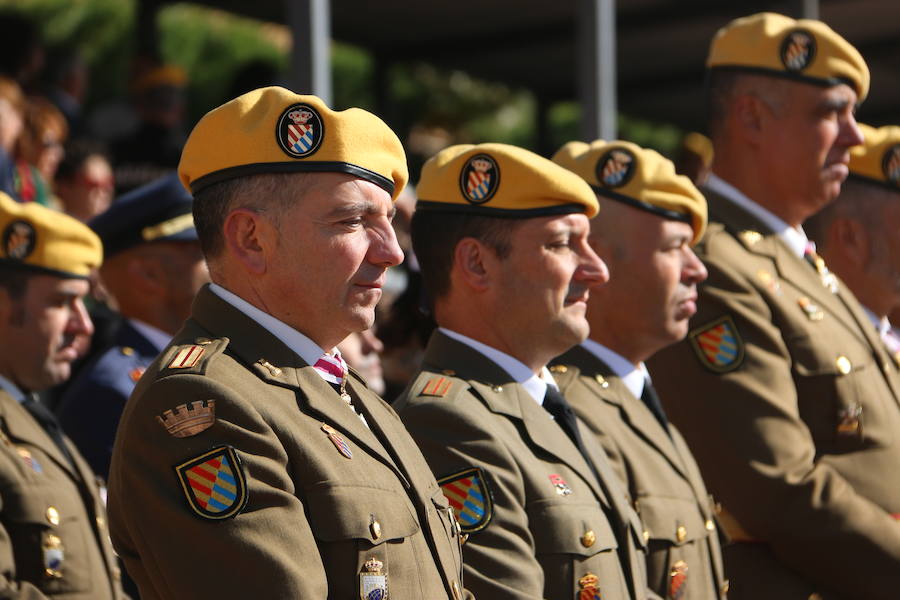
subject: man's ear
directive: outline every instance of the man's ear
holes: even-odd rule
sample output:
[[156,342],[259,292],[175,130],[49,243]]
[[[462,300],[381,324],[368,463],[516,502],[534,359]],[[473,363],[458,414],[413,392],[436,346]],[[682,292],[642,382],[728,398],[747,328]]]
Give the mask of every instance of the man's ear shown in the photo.
[[277,238],[272,236],[276,233],[271,223],[258,213],[246,208],[237,208],[228,214],[223,225],[223,233],[226,251],[233,255],[250,274],[261,275],[266,272],[270,254],[274,249],[274,243]]
[[773,116],[771,110],[764,100],[752,94],[744,93],[735,97],[731,107],[731,117],[736,130],[740,132],[741,138],[751,142],[761,143],[761,136],[764,129],[765,122]]
[[459,281],[474,291],[483,292],[489,288],[493,274],[496,270],[496,266],[499,260],[494,251],[477,239],[467,237],[459,241],[455,247],[454,254],[453,268],[457,273]]

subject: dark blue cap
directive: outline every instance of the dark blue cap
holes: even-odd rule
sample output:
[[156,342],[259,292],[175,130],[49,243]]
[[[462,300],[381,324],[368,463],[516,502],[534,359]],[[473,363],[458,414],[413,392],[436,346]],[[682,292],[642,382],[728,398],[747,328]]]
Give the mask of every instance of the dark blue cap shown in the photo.
[[88,224],[101,239],[104,247],[104,255],[108,257],[126,249],[145,243],[160,241],[189,241],[198,239],[192,216],[192,197],[181,184],[177,174],[173,173],[122,195],[104,212],[92,219]]

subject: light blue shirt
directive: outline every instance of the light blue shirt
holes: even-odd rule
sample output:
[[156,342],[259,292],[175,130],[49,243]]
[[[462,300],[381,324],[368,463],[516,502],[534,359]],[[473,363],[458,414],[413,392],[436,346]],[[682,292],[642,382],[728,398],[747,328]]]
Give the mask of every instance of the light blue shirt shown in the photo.
[[643,362],[636,366],[616,352],[593,340],[587,339],[582,344],[583,348],[608,365],[613,372],[636,398],[640,398],[646,382],[650,379],[649,374]]

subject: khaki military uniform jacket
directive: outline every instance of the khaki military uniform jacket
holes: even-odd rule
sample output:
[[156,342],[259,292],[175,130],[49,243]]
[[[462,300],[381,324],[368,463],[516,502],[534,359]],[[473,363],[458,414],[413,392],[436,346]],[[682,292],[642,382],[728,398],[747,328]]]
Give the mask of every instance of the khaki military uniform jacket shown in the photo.
[[650,587],[663,597],[684,600],[721,600],[726,596],[721,551],[710,501],[696,462],[679,432],[671,424],[665,431],[653,414],[640,399],[634,397],[619,377],[600,359],[580,344],[557,359],[551,369],[562,391],[577,414],[601,443],[614,469],[626,486],[642,521],[648,542],[647,568]]
[[71,600],[96,600],[125,598],[119,583],[120,574],[106,528],[105,511],[93,473],[72,444],[65,440],[74,465],[67,459],[42,427],[20,403],[4,391],[0,391],[0,597],[23,599],[56,598]]
[[[215,598],[304,599],[352,599],[386,586],[390,599],[407,600],[462,598],[460,544],[451,510],[425,461],[393,410],[352,373],[346,389],[372,429],[368,428],[318,373],[257,323],[205,288],[197,295],[191,319],[142,378],[124,410],[114,450],[110,479],[110,525],[114,543],[140,590],[142,600]],[[180,473],[210,452],[225,454],[234,484],[217,496],[220,506],[200,502],[192,482]],[[181,431],[179,424],[198,426]],[[208,406],[215,400],[213,419]]]
[[[463,551],[467,586],[480,598],[528,600],[540,599],[571,600],[587,586],[582,577],[596,575],[599,595],[605,600],[645,598],[647,591],[640,523],[598,446],[583,428],[582,434],[603,480],[599,482],[575,445],[542,407],[499,366],[468,346],[436,331],[428,344],[422,370],[394,406],[440,480],[474,467],[479,468],[488,488],[483,522],[474,524]],[[620,565],[620,554],[627,559]]]
[[708,191],[713,222],[697,251],[709,269],[709,279],[699,287],[699,309],[687,340],[659,353],[648,363],[671,420],[678,425],[693,450],[709,488],[732,518],[725,527],[739,543],[724,551],[733,600],[806,598],[812,593],[826,599],[885,600],[897,598],[900,587],[900,525],[892,515],[900,514],[900,411],[896,368],[853,295],[838,281],[838,293],[832,293],[812,265],[794,255],[780,239],[742,209]]

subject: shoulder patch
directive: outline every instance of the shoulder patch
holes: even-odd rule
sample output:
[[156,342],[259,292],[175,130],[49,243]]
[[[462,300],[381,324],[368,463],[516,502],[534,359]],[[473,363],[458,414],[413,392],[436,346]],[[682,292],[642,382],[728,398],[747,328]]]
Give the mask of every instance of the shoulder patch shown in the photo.
[[205,351],[205,347],[198,345],[183,346],[178,348],[173,357],[168,363],[166,368],[174,369],[189,368],[193,367],[199,362]]
[[452,387],[453,383],[452,380],[442,376],[435,376],[428,381],[419,394],[421,396],[428,396],[445,397]]
[[222,520],[236,516],[246,505],[248,498],[245,473],[233,446],[221,445],[174,467],[190,509],[201,518],[213,520]]
[[157,422],[164,427],[169,434],[178,438],[188,437],[206,430],[215,423],[215,400],[204,400],[185,403],[165,411],[156,417]]
[[454,512],[463,532],[467,534],[479,531],[487,527],[493,515],[492,506],[492,496],[483,470],[479,467],[472,467],[438,479],[438,483]]
[[744,359],[744,345],[732,318],[727,315],[691,331],[688,336],[691,344],[702,365],[708,370],[718,373],[724,373],[732,371],[738,368]]

